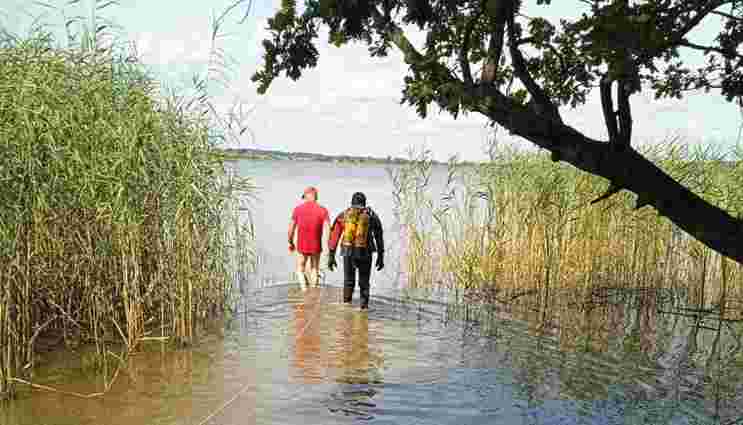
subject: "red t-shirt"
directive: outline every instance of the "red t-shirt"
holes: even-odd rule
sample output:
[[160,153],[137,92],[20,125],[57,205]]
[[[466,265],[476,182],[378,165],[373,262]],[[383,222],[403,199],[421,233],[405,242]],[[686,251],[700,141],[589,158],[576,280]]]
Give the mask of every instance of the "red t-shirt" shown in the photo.
[[296,207],[293,212],[292,219],[296,224],[297,228],[297,250],[303,254],[318,254],[322,252],[322,248],[321,244],[324,222],[329,221],[329,217],[327,209],[321,206],[317,202],[309,201]]

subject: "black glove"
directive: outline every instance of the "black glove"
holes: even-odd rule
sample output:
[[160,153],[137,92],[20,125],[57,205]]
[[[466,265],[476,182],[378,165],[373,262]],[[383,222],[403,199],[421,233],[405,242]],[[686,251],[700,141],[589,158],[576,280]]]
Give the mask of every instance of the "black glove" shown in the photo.
[[383,253],[378,253],[377,256],[376,265],[377,271],[381,271],[384,267]]
[[328,269],[332,271],[337,267],[337,265],[334,252],[330,252],[328,260]]

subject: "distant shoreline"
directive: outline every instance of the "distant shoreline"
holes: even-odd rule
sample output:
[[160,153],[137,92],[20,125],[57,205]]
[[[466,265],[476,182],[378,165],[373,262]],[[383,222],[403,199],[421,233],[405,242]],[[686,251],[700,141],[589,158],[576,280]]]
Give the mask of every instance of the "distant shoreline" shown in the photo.
[[[302,152],[288,152],[248,148],[240,148],[220,149],[228,157],[236,159],[265,160],[317,161],[318,162],[341,163],[372,164],[408,164],[414,162],[408,159],[390,156],[383,158],[368,156],[338,155],[330,155]],[[431,162],[436,165],[445,165],[447,163],[435,160]],[[478,163],[468,161],[463,161],[459,164],[469,164],[474,165]]]
[[[229,148],[227,149],[219,149],[227,159],[239,159],[273,161],[279,160],[335,163],[340,164],[354,164],[401,165],[413,163],[417,161],[403,158],[389,156],[386,158],[367,156],[341,155],[331,155],[303,152],[288,152],[272,150],[249,148]],[[703,162],[720,163],[725,166],[730,167],[735,167],[738,161],[724,160],[701,161]],[[482,165],[488,161],[481,162],[471,161],[458,161],[457,164],[461,166],[475,166]],[[446,162],[432,160],[431,163],[440,166],[447,166]]]

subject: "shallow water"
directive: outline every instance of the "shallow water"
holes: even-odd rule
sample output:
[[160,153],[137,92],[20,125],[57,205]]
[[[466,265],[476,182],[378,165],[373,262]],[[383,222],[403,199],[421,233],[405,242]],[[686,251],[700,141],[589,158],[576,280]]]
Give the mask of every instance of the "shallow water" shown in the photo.
[[[404,297],[376,297],[369,313],[339,303],[340,288],[323,286],[303,292],[293,285],[279,285],[249,294],[223,339],[213,337],[192,350],[173,352],[152,351],[135,355],[108,395],[90,400],[46,392],[25,393],[0,414],[2,424],[248,424],[252,423],[327,424],[365,422],[399,424],[535,424],[716,423],[710,393],[714,386],[685,364],[685,332],[671,331],[671,339],[655,360],[637,357],[638,352],[618,350],[603,353],[560,350],[559,338],[530,333],[526,322],[501,314],[487,336],[480,324],[450,319],[443,304],[404,301]],[[77,369],[58,369],[58,377],[39,381],[78,391],[95,389]],[[739,375],[726,377],[727,383],[740,385]],[[726,406],[736,402],[733,395],[721,400]]]
[[[397,236],[392,217],[389,182],[382,167],[355,167],[316,163],[302,164],[242,162],[242,173],[252,173],[263,188],[254,218],[261,251],[261,270],[242,283],[243,296],[236,314],[222,336],[207,336],[191,350],[168,351],[155,343],[131,357],[110,391],[102,397],[87,399],[47,391],[22,389],[18,400],[0,409],[0,425],[60,424],[335,424],[358,423],[399,424],[729,424],[743,413],[743,355],[740,346],[743,327],[733,323],[721,324],[716,350],[712,350],[718,324],[707,320],[702,328],[690,318],[634,308],[628,304],[614,304],[580,317],[588,328],[566,321],[545,328],[540,317],[502,310],[487,312],[488,320],[460,320],[462,314],[444,303],[420,301],[425,295],[404,290],[397,268]],[[373,275],[372,306],[367,313],[340,303],[339,271],[325,275],[325,285],[305,292],[285,281],[291,269],[291,258],[286,254],[285,235],[290,210],[306,184],[319,186],[321,200],[334,214],[344,208],[354,190],[363,190],[384,221],[388,244],[387,269]],[[65,352],[41,357],[35,383],[81,393],[100,391],[103,383],[81,369],[80,357]]]
[[[328,209],[331,221],[348,206],[355,191],[363,191],[367,198],[367,205],[377,213],[383,223],[386,252],[384,270],[373,274],[377,291],[397,290],[404,286],[405,278],[400,275],[399,259],[401,252],[399,226],[396,222],[393,197],[393,188],[386,166],[372,164],[358,165],[302,161],[240,161],[233,165],[238,174],[252,177],[259,188],[258,199],[251,203],[254,212],[251,217],[259,244],[258,249],[260,265],[258,272],[241,286],[248,289],[291,279],[294,261],[287,253],[287,231],[292,209],[301,203],[300,197],[305,187],[312,185],[319,189],[319,203]],[[430,182],[433,197],[439,199],[447,178],[446,166],[433,166]],[[328,275],[328,281],[342,279],[342,272],[338,270]]]

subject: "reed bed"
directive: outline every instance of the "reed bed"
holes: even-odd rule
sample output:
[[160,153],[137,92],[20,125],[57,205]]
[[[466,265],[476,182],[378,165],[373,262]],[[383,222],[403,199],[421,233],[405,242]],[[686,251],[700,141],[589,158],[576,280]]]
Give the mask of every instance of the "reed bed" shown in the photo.
[[[655,369],[661,359],[672,378],[714,401],[713,412],[720,417],[739,417],[743,330],[743,267],[699,244],[651,209],[634,210],[634,197],[624,192],[599,203],[590,203],[607,190],[608,182],[565,165],[552,163],[548,156],[533,152],[501,149],[493,152],[493,161],[475,166],[464,166],[453,158],[445,168],[433,166],[430,150],[410,151],[411,164],[390,170],[398,218],[403,230],[402,264],[407,268],[407,286],[450,297],[444,320],[464,320],[467,327],[503,340],[504,321],[521,325],[539,341],[554,341],[560,351],[605,353],[636,361],[641,368]],[[642,148],[655,162],[705,198],[740,216],[743,209],[741,150],[736,150],[726,163],[713,149],[695,149],[677,141]],[[608,368],[608,364],[585,364],[589,367]],[[697,372],[689,372],[688,365],[695,365]],[[433,191],[443,181],[443,191]]]
[[[556,164],[540,153],[501,148],[492,152],[492,161],[476,166],[464,166],[454,159],[448,163],[443,192],[433,193],[431,181],[435,174],[429,151],[410,151],[413,163],[390,172],[395,191],[395,199],[407,243],[404,260],[410,275],[408,285],[422,287],[446,287],[454,292],[458,300],[471,304],[499,302],[548,316],[565,312],[563,322],[574,322],[573,313],[632,298],[639,293],[650,304],[656,299],[672,299],[692,314],[713,314],[727,320],[743,320],[743,266],[721,256],[689,237],[650,208],[634,210],[634,196],[624,192],[595,204],[590,203],[606,190],[608,182],[564,164]],[[743,168],[740,149],[725,158],[719,150],[696,148],[676,140],[642,147],[642,151],[673,176],[707,199],[740,216],[743,211]]]
[[36,354],[44,350],[88,344],[95,346],[94,362],[103,375],[106,391],[127,355],[148,339],[182,345],[194,343],[202,326],[227,314],[234,292],[235,266],[244,266],[250,253],[250,229],[240,224],[238,195],[251,191],[250,183],[225,172],[224,163],[217,151],[202,104],[159,95],[156,84],[133,55],[114,49],[59,48],[48,34],[37,33],[25,39],[7,38],[0,43],[0,188],[0,398],[12,397],[17,383],[30,383]]

